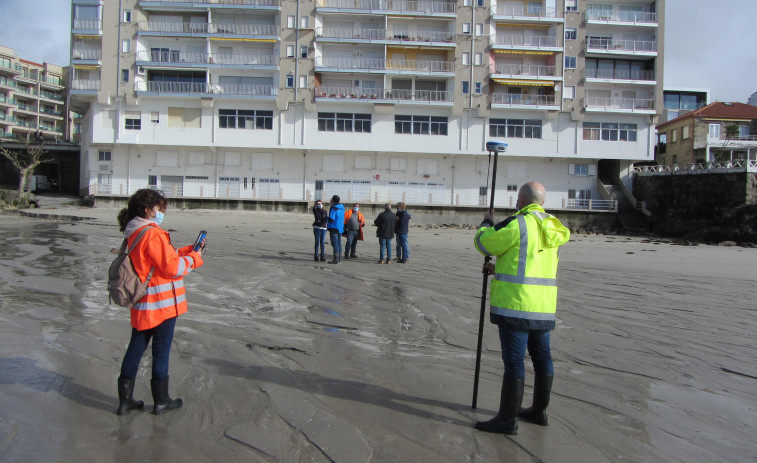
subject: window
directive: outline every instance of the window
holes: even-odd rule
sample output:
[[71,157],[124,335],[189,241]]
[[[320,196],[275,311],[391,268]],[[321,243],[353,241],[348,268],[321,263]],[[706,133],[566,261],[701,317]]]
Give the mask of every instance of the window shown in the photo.
[[516,184],[508,184],[507,187],[507,191],[510,192],[517,192],[518,190],[518,188]]
[[123,13],[123,22],[126,23],[131,22],[131,10],[124,10]]
[[240,129],[272,130],[273,120],[273,111],[251,110],[219,109],[219,128]]
[[403,158],[392,157],[391,159],[390,157],[390,170],[393,171],[404,171],[406,166],[406,160],[407,159]]
[[201,108],[188,108],[168,107],[167,111],[168,113],[168,127],[187,128],[201,128]]
[[577,0],[565,0],[565,10],[571,12],[577,12]]
[[309,26],[309,17],[307,16],[301,16],[300,19],[300,29],[307,29]]
[[576,40],[577,38],[577,29],[575,28],[566,27],[565,30],[565,39],[568,40]]
[[483,54],[481,53],[476,53],[474,56],[474,65],[479,66],[481,66],[483,62]]
[[682,128],[682,139],[688,139],[690,136],[690,128],[689,126],[685,126],[683,127]]
[[395,115],[395,133],[402,134],[419,134],[442,135],[447,135],[448,121],[448,117],[424,116],[409,116]]
[[463,0],[463,6],[470,7],[468,6],[472,6],[472,4],[471,0]]
[[[156,166],[163,167],[178,167],[178,153],[174,151],[156,151]],[[163,177],[164,182],[166,177]]]
[[563,99],[575,99],[576,90],[576,86],[565,86],[563,90]]
[[708,138],[713,139],[719,139],[720,137],[720,133],[721,125],[719,124],[709,124]]
[[127,69],[122,69],[121,72],[121,78],[122,82],[128,82],[129,80],[129,70]]
[[286,48],[286,57],[289,58],[293,58],[295,55],[295,46],[293,45],[287,45]]
[[308,58],[308,46],[306,45],[302,45],[300,51],[300,57],[304,59],[307,58]]
[[464,94],[468,94],[469,92],[469,81],[462,81],[462,93]]
[[587,164],[570,164],[570,166],[569,173],[573,175],[580,175],[585,176],[589,175],[589,165]]
[[125,130],[141,130],[141,113],[137,111],[138,112],[127,111],[125,114]]
[[293,74],[289,74],[286,78],[286,88],[293,88],[294,86],[294,76]]
[[295,28],[296,20],[295,16],[293,15],[288,15],[287,18],[287,28],[292,29],[294,29]]
[[476,26],[475,31],[477,36],[483,36],[484,34],[484,28],[483,23],[477,23]]
[[461,61],[464,66],[470,65],[470,52],[463,52]]
[[676,143],[678,140],[678,131],[677,129],[673,129],[671,132],[672,138],[672,143]]
[[471,23],[467,22],[464,22],[462,26],[462,33],[465,34],[470,34],[471,32]]
[[108,162],[111,161],[111,151],[98,151],[98,161]]
[[474,85],[474,94],[480,95],[482,92],[482,82],[476,82]]
[[485,1],[483,0],[477,0],[477,6],[482,7],[484,7],[485,3]]
[[490,136],[494,137],[511,138],[519,138],[542,139],[542,120],[502,119],[492,118],[489,123],[490,127]]
[[564,65],[565,69],[575,69],[577,65],[577,57],[573,56],[565,56]]
[[151,114],[151,122],[154,123],[159,123],[159,112],[155,111],[152,111]]
[[299,88],[307,88],[307,75],[303,75],[299,77]]
[[130,40],[126,39],[127,40],[122,40],[122,50],[121,48],[122,53],[129,53],[130,51]]
[[596,122],[583,122],[583,140],[590,140],[613,141],[619,141],[636,142],[638,129],[636,124],[623,124],[604,122],[600,123]]
[[318,112],[318,131],[343,132],[371,133],[371,114],[335,113]]

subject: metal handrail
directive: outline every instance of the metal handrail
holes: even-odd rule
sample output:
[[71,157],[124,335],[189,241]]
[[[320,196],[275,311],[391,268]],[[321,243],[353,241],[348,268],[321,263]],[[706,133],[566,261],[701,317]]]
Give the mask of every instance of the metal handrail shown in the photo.
[[448,1],[449,2],[417,0],[318,0],[317,5],[318,8],[330,8],[352,10],[389,11],[427,13],[456,13],[456,2]]
[[615,22],[626,22],[650,24],[657,23],[657,12],[625,11],[611,12],[600,10],[592,10],[590,9],[586,11],[586,19],[589,20]]
[[429,61],[407,60],[401,60],[378,58],[342,58],[320,57],[315,59],[315,67],[321,67],[343,69],[361,69],[384,70],[400,70],[426,72],[452,72],[454,69],[454,61]]
[[497,37],[494,45],[499,46],[521,47],[528,48],[538,48],[559,47],[561,43],[560,37],[548,36],[532,36],[510,35],[503,35]]
[[558,70],[557,66],[537,65],[509,64],[501,64],[499,65],[495,65],[495,69],[494,73],[497,74],[536,77],[546,76],[551,77],[558,76]]
[[585,41],[587,50],[592,51],[602,50],[603,51],[614,51],[647,52],[657,52],[657,41],[627,40],[621,40],[604,38],[588,37]]
[[72,52],[72,59],[93,60],[98,60],[102,59],[102,49],[78,49],[74,48]]
[[448,91],[424,90],[385,89],[354,87],[315,87],[314,91],[316,98],[351,98],[392,100],[400,102],[408,101],[421,102],[453,102],[452,92]]
[[165,34],[183,33],[192,34],[215,34],[269,36],[277,36],[279,28],[275,25],[251,24],[202,23],[184,22],[179,22],[175,23],[159,21],[144,21],[137,24],[140,32],[151,32]]
[[210,6],[217,5],[249,6],[280,6],[280,0],[140,0],[140,4],[159,3],[159,4],[180,3],[190,3],[194,5]]
[[498,15],[516,17],[539,18],[555,18],[559,17],[556,9],[549,7],[515,6],[498,5],[495,15]]
[[353,39],[376,40],[393,40],[417,42],[452,42],[455,36],[455,32],[443,31],[416,31],[411,33],[407,30],[381,29],[348,28],[338,27],[320,27],[315,29],[317,37],[333,39]]
[[630,80],[655,81],[655,71],[649,70],[633,70],[627,69],[628,70],[611,69],[591,69],[587,68],[585,71],[585,77],[588,78],[625,80]]
[[71,82],[71,90],[100,90],[100,80],[88,79],[73,79]]
[[649,110],[654,110],[655,99],[636,98],[632,99],[624,98],[600,97],[586,97],[584,100],[584,107],[589,108],[619,109],[634,110],[638,109]]
[[644,166],[633,167],[632,172],[635,174],[647,174],[651,173],[662,174],[668,174],[678,172],[707,171],[718,170],[745,169],[751,172],[757,169],[757,160],[737,159],[738,160],[716,161],[700,163],[691,163],[679,165],[675,164],[671,166],[666,165]]
[[175,65],[183,63],[188,64],[211,64],[234,65],[275,65],[278,61],[278,57],[271,55],[249,54],[231,54],[231,55],[200,52],[168,51],[140,51],[137,54],[137,62],[169,63]]
[[102,30],[102,21],[97,19],[73,19],[73,30]]
[[246,95],[269,96],[275,96],[278,89],[272,85],[258,84],[230,84],[195,82],[173,82],[151,81],[139,81],[135,83],[135,91],[140,92],[163,93],[215,94],[218,95]]
[[532,106],[554,106],[556,102],[554,95],[522,95],[520,94],[514,95],[502,93],[492,93],[489,98],[491,104],[525,105]]

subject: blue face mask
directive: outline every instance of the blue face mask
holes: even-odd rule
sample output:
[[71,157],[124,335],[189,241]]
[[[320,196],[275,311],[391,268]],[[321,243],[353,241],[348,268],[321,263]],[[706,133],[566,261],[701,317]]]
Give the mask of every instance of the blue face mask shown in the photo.
[[159,225],[161,224],[164,218],[164,213],[161,211],[156,211],[156,215],[153,219],[154,222]]

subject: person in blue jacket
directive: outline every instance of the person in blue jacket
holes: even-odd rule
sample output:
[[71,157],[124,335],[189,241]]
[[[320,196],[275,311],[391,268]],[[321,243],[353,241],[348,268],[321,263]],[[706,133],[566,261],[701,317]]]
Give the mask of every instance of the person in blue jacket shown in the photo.
[[409,221],[411,217],[410,213],[406,210],[406,206],[404,202],[399,202],[397,205],[396,222],[394,230],[397,238],[396,251],[396,260],[400,263],[405,263],[409,261],[409,246],[407,237],[409,229]]
[[340,263],[341,259],[342,246],[341,245],[341,236],[344,230],[344,208],[342,204],[340,204],[340,198],[338,195],[334,195],[331,200],[331,206],[329,210],[329,215],[327,227],[334,255],[333,260],[328,263],[332,264],[336,264]]

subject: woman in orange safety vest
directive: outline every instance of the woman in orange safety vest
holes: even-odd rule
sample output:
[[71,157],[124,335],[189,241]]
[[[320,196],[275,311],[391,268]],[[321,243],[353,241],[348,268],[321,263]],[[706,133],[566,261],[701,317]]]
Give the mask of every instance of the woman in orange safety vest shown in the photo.
[[187,305],[183,277],[203,264],[201,253],[206,245],[203,240],[199,253],[190,245],[176,250],[171,243],[168,232],[158,227],[163,219],[168,200],[159,192],[149,189],[140,189],[128,200],[128,207],[121,210],[118,215],[119,225],[130,247],[140,231],[148,227],[130,255],[135,272],[143,282],[153,270],[147,293],[131,310],[132,332],[130,342],[124,357],[118,382],[119,406],[116,414],[121,415],[132,409],[144,409],[144,402],[133,400],[133,391],[138,368],[143,354],[151,340],[153,357],[151,386],[154,402],[153,413],[158,414],[161,410],[180,408],[184,402],[180,399],[172,399],[168,393],[168,373],[170,349],[177,317],[187,311]]

